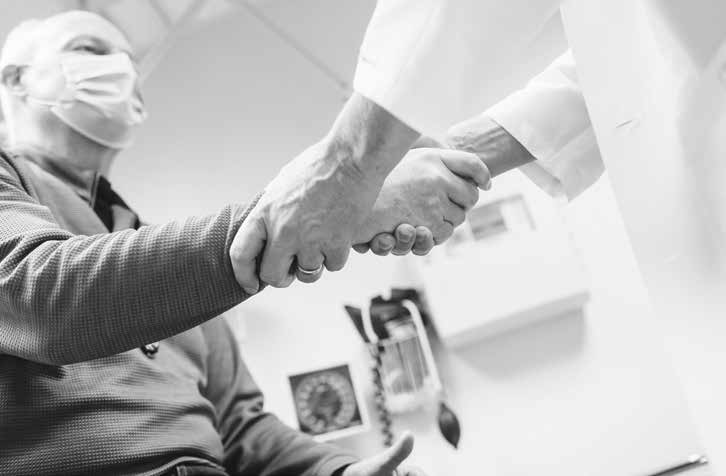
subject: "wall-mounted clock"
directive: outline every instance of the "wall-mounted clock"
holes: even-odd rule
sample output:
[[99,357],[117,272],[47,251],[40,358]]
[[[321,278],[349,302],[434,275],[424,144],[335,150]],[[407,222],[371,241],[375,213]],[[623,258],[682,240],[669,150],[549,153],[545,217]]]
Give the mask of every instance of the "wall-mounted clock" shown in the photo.
[[349,366],[344,364],[338,366],[326,368],[289,376],[289,380],[300,430],[321,439],[329,439],[365,429],[364,416],[352,377]]

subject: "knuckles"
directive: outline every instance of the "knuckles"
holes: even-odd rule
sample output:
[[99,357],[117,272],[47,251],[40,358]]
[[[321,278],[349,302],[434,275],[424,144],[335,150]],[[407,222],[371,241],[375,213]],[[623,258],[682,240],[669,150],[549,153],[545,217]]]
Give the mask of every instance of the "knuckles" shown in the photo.
[[280,276],[261,275],[261,280],[271,286],[277,288],[283,288],[287,287],[292,283],[288,276],[278,277]]
[[345,264],[345,262],[341,261],[333,261],[331,262],[327,260],[326,259],[325,266],[328,271],[334,272],[342,270]]
[[327,270],[332,272],[341,270],[346,264],[350,248],[350,244],[341,240],[336,240],[327,244],[321,250],[325,258],[324,263]]

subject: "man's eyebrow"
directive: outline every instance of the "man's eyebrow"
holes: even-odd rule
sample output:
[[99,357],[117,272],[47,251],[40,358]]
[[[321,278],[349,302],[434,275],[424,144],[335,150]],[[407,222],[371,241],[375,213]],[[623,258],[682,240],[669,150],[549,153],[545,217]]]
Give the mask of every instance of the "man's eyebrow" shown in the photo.
[[75,43],[83,41],[89,41],[99,46],[108,47],[109,45],[107,42],[95,36],[91,35],[80,35],[70,38],[63,46],[64,49]]

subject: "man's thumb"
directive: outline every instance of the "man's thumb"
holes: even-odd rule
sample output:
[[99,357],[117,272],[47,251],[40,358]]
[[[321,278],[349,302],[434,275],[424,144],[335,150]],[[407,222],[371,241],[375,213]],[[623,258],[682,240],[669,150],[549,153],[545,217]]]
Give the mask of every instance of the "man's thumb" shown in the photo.
[[383,474],[387,475],[393,472],[412,452],[414,444],[414,438],[412,434],[407,431],[401,438],[397,440],[395,444],[375,457],[376,464],[379,468],[379,474]]
[[258,260],[264,249],[267,236],[266,230],[263,222],[253,217],[248,217],[239,228],[230,248],[230,257],[234,274],[236,279],[240,285],[248,294],[252,295],[259,291],[260,284],[258,280]]

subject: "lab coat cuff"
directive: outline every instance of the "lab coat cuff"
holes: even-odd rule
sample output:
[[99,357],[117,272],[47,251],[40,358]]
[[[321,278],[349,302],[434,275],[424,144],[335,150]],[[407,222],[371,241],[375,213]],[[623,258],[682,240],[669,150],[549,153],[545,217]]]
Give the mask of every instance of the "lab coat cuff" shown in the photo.
[[515,138],[537,159],[546,161],[556,154],[558,145],[542,129],[535,121],[530,120],[531,113],[537,105],[537,99],[526,88],[510,95],[487,110],[485,114],[509,132]]
[[357,64],[353,87],[355,91],[384,109],[399,120],[418,132],[439,140],[443,138],[447,125],[426,119],[437,115],[428,114],[418,109],[429,105],[422,106],[417,102],[418,94],[401,94],[402,84],[398,80],[399,76],[377,68],[362,57]]
[[526,148],[537,160],[520,167],[521,172],[540,188],[553,197],[566,197],[569,201],[575,198],[591,185],[603,173],[603,167],[592,128],[588,127],[565,142],[555,140],[534,121],[530,120],[532,108],[536,106],[536,98],[526,90],[521,90],[509,96],[486,111],[486,115],[502,127]]

